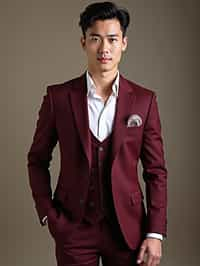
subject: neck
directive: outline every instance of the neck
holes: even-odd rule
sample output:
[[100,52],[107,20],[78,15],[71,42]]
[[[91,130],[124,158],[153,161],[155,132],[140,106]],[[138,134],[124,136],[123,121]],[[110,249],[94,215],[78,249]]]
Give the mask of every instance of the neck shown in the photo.
[[102,72],[98,72],[92,71],[92,70],[88,68],[88,71],[94,82],[96,87],[97,93],[101,94],[105,94],[105,95],[109,94],[112,90],[112,85],[117,75],[118,68],[112,71]]

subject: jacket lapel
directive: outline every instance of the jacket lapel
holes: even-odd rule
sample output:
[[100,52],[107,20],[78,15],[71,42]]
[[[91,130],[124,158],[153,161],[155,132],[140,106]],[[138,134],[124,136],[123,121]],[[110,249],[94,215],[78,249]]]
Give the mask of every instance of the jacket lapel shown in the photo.
[[113,130],[112,148],[111,159],[112,164],[114,160],[115,159],[118,152],[126,134],[127,121],[130,114],[133,110],[133,108],[136,97],[133,90],[130,86],[128,82],[126,80],[122,75],[120,75],[119,86],[119,92],[117,100],[116,110],[114,123]]
[[87,94],[86,77],[86,73],[85,73],[78,79],[77,79],[73,85],[73,89],[70,91],[70,95],[72,107],[73,112],[77,128],[78,131],[80,136],[81,142],[89,163],[89,169],[91,166],[91,147],[90,143],[91,143],[90,139],[89,124],[88,112],[87,103]]

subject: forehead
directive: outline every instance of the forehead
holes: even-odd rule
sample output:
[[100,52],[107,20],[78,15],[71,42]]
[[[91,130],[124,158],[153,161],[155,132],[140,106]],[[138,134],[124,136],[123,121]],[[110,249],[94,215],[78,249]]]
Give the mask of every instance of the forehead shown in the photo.
[[105,20],[98,20],[94,22],[92,26],[87,29],[86,34],[90,34],[93,33],[93,34],[108,35],[116,34],[118,35],[122,34],[120,23],[117,19],[107,19]]

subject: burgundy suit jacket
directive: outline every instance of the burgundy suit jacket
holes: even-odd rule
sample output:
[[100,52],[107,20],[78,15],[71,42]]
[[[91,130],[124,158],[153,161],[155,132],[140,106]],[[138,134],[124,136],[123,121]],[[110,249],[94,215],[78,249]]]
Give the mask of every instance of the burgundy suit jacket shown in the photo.
[[[134,249],[140,243],[143,233],[150,232],[160,233],[166,237],[167,177],[164,157],[159,114],[155,94],[150,90],[144,88],[126,79],[120,75],[118,100],[113,131],[111,163],[112,167],[111,173],[112,193],[116,213],[122,232],[130,247]],[[30,184],[40,222],[52,207],[52,192],[49,168],[53,149],[58,141],[60,151],[61,166],[56,188],[54,193],[67,211],[71,213],[75,220],[79,220],[83,215],[88,189],[91,166],[91,151],[87,105],[86,72],[79,77],[63,83],[48,86],[40,110],[32,145],[28,153],[28,168]],[[140,158],[143,166],[143,177],[146,184],[146,191],[147,209],[145,213],[144,208],[143,195],[138,179],[137,166]],[[127,127],[128,118],[134,114],[140,115],[142,122],[142,126]]]

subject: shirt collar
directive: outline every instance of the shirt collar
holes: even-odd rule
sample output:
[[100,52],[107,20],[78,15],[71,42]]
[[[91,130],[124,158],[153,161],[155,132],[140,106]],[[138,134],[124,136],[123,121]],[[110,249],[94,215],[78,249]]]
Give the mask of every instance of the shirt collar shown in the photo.
[[[94,92],[95,94],[96,88],[95,84],[91,76],[88,71],[87,69],[86,73],[87,87],[87,96],[89,96],[90,92],[93,96]],[[112,87],[113,95],[116,97],[118,97],[119,89],[119,71],[117,71],[117,75],[116,78],[113,83]]]

